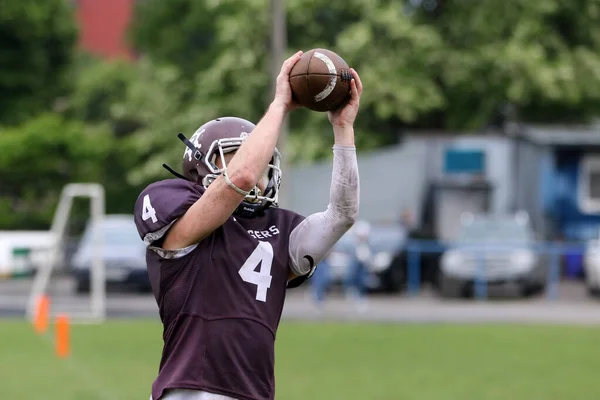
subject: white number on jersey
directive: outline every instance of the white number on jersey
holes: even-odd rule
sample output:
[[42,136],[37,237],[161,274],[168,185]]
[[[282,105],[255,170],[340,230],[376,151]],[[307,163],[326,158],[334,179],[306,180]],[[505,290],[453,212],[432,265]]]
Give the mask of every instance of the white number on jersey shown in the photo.
[[[267,290],[270,287],[272,279],[271,272],[271,268],[274,255],[272,245],[268,242],[260,241],[258,245],[239,270],[238,272],[242,279],[246,282],[256,285],[257,289],[256,300],[266,302]],[[258,272],[254,270],[260,263],[260,268]]]
[[156,216],[156,212],[154,208],[153,208],[151,204],[149,195],[147,194],[146,194],[143,199],[142,216],[142,220],[146,221],[147,220],[151,218],[153,223],[155,223],[158,221]]

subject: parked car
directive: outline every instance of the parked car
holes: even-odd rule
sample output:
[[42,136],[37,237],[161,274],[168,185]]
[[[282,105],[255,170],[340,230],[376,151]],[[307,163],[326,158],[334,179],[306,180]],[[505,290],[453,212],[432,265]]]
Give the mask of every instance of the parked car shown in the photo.
[[441,263],[440,289],[443,295],[459,294],[466,297],[473,294],[474,284],[479,277],[489,285],[515,283],[519,285],[522,296],[530,296],[540,292],[545,288],[547,266],[545,258],[536,253],[534,246],[535,238],[531,228],[527,214],[517,213],[516,215],[495,217],[491,216],[475,216],[471,214],[464,214],[461,218],[461,230],[458,238],[442,256]]
[[150,285],[146,267],[145,254],[146,249],[138,234],[132,215],[113,214],[105,216],[101,225],[95,226],[90,222],[86,228],[79,246],[72,259],[72,271],[76,284],[75,290],[79,293],[85,293],[90,291],[90,274],[94,251],[93,234],[94,229],[101,229],[103,237],[103,249],[101,253],[105,266],[105,276],[108,284],[117,283],[132,286],[141,291],[146,291],[150,290]]
[[[392,267],[392,261],[403,246],[406,239],[406,231],[402,226],[393,224],[372,224],[369,229],[369,242],[373,255],[369,263],[367,263],[368,275],[366,282],[367,290],[371,292],[377,292],[382,291],[391,292],[399,290],[403,282],[404,277],[400,266]],[[326,260],[330,268],[330,276],[332,283],[341,283],[346,275],[351,262],[354,256],[355,247],[354,228],[346,233],[336,244],[328,256]]]
[[[55,245],[56,239],[53,232],[49,231],[0,231],[0,277],[32,276],[48,258],[52,249]],[[63,265],[62,253],[58,253],[57,265]]]

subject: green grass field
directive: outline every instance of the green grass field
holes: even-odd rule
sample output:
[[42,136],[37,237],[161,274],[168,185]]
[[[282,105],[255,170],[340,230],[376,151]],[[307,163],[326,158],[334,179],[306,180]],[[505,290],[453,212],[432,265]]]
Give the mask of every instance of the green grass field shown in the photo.
[[[276,366],[277,399],[290,400],[322,399],[451,400],[523,399],[530,400],[600,400],[600,329],[583,327],[537,326],[533,327],[494,325],[487,326],[315,324],[285,322],[278,333]],[[150,385],[156,373],[161,349],[160,326],[154,321],[120,321],[103,324],[74,326],[72,330],[72,356],[62,360],[54,357],[52,337],[36,335],[30,325],[19,321],[0,321],[0,376],[2,399],[42,400],[148,399]]]

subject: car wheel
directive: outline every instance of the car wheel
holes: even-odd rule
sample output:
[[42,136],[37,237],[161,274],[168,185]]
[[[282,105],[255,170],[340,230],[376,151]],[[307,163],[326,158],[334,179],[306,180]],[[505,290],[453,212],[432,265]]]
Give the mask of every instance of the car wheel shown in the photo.
[[81,294],[86,294],[90,292],[90,281],[85,279],[78,279],[76,283],[76,293]]
[[463,283],[460,288],[460,297],[463,299],[471,299],[475,297],[475,284],[473,283]]
[[147,284],[140,284],[139,286],[138,284],[137,291],[138,293],[145,294],[152,293],[152,289],[151,285]]
[[521,289],[521,293],[522,297],[526,297],[527,298],[532,297],[539,294],[544,291],[545,285],[541,283],[523,283]]
[[592,297],[600,297],[600,290],[599,288],[588,285],[586,286],[588,295]]
[[443,276],[441,273],[437,281],[438,281],[437,291],[439,295],[444,298],[454,298],[461,297],[464,291],[465,284],[453,279]]
[[521,297],[528,298],[533,296],[534,295],[534,291],[532,286],[528,284],[523,284],[521,287],[520,291]]
[[399,292],[402,286],[403,279],[403,275],[402,270],[398,268],[394,268],[390,267],[385,273],[381,275],[381,285],[385,293],[391,294]]

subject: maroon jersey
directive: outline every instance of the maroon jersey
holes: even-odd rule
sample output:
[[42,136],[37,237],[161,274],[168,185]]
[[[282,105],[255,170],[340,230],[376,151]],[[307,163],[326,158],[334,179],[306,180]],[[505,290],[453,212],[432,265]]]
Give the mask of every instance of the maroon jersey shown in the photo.
[[160,243],[170,225],[186,211],[205,192],[202,186],[180,179],[168,179],[149,185],[140,195],[135,206],[135,221],[141,238],[149,245],[146,258],[148,271],[163,326],[164,344],[158,377],[153,383],[152,398],[158,400],[170,388],[185,388],[203,390],[245,400],[274,399],[274,342],[285,299],[289,260],[288,241],[291,232],[304,218],[285,209],[269,208],[262,215],[249,219],[232,216],[220,227],[198,244],[182,250],[177,254],[161,251]]

